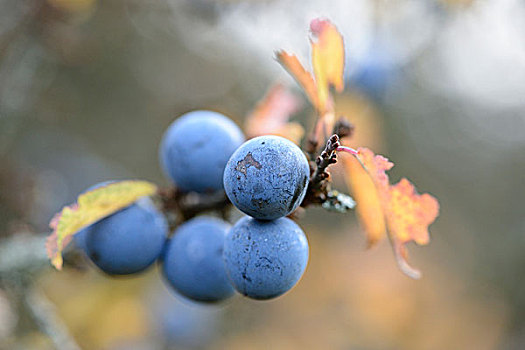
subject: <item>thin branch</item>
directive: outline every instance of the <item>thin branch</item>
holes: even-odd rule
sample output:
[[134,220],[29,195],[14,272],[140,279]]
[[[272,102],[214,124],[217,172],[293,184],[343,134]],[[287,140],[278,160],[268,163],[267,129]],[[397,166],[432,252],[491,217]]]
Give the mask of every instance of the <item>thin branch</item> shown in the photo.
[[0,285],[7,290],[13,290],[13,296],[31,316],[40,330],[49,337],[56,349],[75,350],[80,349],[64,324],[56,312],[54,306],[41,291],[33,287],[34,276],[50,265],[45,248],[46,235],[38,235],[31,233],[20,232],[0,241]]
[[336,151],[340,145],[338,136],[334,134],[328,139],[325,149],[321,153],[316,159],[316,163],[317,167],[314,172],[312,176],[310,181],[313,186],[319,187],[322,182],[329,177],[329,173],[327,171],[328,166],[337,162],[337,158]]
[[18,233],[0,241],[0,276],[13,272],[21,271],[28,272],[46,267],[50,264],[46,253],[45,246],[46,236],[27,233]]
[[79,350],[81,349],[69,332],[67,328],[58,315],[54,306],[41,291],[35,288],[32,288],[24,294],[24,303],[40,330],[50,338],[56,349],[71,350]]
[[314,168],[309,181],[307,193],[301,205],[302,207],[306,207],[311,204],[322,204],[327,200],[330,189],[330,183],[329,179],[330,175],[327,170],[328,166],[337,162],[336,150],[340,145],[338,136],[334,134],[328,140],[324,150],[321,153],[315,160],[315,168],[311,163],[311,168]]
[[208,211],[217,211],[224,217],[226,217],[231,204],[224,191],[220,191],[212,193],[200,193],[192,192],[186,193],[174,188],[159,190],[159,196],[165,213],[173,215],[168,215],[168,219],[170,222],[170,228],[174,228],[183,222],[188,220],[196,216],[201,213]]

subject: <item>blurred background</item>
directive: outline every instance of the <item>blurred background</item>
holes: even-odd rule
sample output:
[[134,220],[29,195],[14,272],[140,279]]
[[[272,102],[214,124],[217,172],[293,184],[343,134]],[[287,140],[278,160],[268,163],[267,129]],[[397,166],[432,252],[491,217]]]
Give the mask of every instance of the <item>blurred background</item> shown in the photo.
[[[525,349],[525,4],[519,0],[146,0],[0,0],[0,349],[8,349],[404,349]],[[441,214],[430,228],[432,242],[426,247],[410,246],[412,263],[424,272],[421,281],[413,281],[399,271],[387,241],[366,252],[364,237],[353,212],[343,215],[312,209],[299,221],[310,241],[310,262],[302,281],[289,293],[271,302],[257,302],[238,297],[220,306],[197,306],[174,295],[162,284],[157,268],[131,279],[111,279],[91,268],[70,265],[58,273],[46,262],[43,243],[51,216],[89,186],[102,180],[138,178],[168,185],[160,170],[157,148],[163,132],[175,117],[192,109],[213,109],[224,113],[240,124],[275,81],[286,83],[305,103],[293,119],[309,126],[313,112],[295,84],[273,58],[275,49],[296,52],[305,64],[309,59],[308,26],[311,19],[321,16],[334,21],[346,40],[346,92],[337,97],[337,110],[356,125],[354,145],[368,146],[393,160],[396,166],[390,173],[394,183],[404,175],[416,184],[420,192],[430,192],[440,200]],[[341,168],[333,170],[335,187],[345,191]]]

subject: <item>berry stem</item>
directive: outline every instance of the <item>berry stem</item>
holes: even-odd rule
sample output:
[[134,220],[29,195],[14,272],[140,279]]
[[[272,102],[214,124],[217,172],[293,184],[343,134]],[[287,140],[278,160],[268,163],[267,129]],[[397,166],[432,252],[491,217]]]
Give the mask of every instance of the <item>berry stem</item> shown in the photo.
[[356,150],[350,147],[344,146],[340,146],[335,150],[338,152],[344,152],[349,153],[355,156],[358,156],[359,152]]
[[220,213],[223,218],[226,218],[228,210],[232,204],[223,191],[219,191],[212,193],[183,192],[175,188],[163,189],[158,192],[163,211],[173,215],[168,215],[170,231],[182,223],[206,211],[215,211]]

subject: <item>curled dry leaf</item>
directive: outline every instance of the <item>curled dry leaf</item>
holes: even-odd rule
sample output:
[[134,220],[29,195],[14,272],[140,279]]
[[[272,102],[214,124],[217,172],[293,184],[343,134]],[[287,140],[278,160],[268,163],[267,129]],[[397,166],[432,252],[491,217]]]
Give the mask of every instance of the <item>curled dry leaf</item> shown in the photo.
[[141,197],[151,195],[157,192],[157,188],[154,184],[144,181],[128,180],[130,181],[113,182],[84,193],[79,196],[76,203],[65,207],[51,219],[50,226],[53,230],[46,242],[46,246],[47,252],[52,264],[60,270],[63,264],[62,255],[63,250],[71,240],[74,234],[80,230],[112,214],[117,211],[130,205]]
[[245,125],[245,131],[248,137],[253,137],[270,134],[284,137],[292,141],[297,144],[299,144],[304,134],[304,128],[298,123],[289,121],[290,116],[298,112],[301,106],[300,99],[287,90],[282,84],[275,84],[269,91],[261,101],[257,105],[254,111],[247,117]]

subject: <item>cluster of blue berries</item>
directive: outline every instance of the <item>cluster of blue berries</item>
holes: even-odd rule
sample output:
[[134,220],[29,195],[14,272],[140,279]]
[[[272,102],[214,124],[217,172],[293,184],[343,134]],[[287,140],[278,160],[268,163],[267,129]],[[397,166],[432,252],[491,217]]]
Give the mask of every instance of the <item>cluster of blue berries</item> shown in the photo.
[[306,267],[308,259],[308,244],[304,233],[296,223],[285,217],[296,209],[302,201],[306,193],[309,176],[309,166],[305,155],[295,144],[283,138],[275,136],[262,136],[247,141],[236,150],[229,160],[224,171],[224,186],[227,196],[238,209],[249,215],[242,218],[232,227],[225,239],[223,256],[226,270],[235,289],[242,294],[255,299],[267,299],[279,296],[293,287],[301,277]]
[[[180,294],[195,301],[214,302],[227,299],[237,292],[254,299],[270,299],[285,293],[296,284],[304,272],[308,259],[308,244],[304,233],[296,223],[286,217],[300,205],[306,193],[310,172],[308,162],[303,152],[292,142],[278,136],[261,136],[245,142],[242,132],[231,120],[219,113],[208,111],[195,111],[183,115],[172,123],[164,135],[160,148],[160,156],[163,169],[182,192],[212,193],[224,190],[228,198],[238,209],[248,215],[242,217],[232,226],[224,220],[210,216],[198,216],[179,225],[168,239],[169,226],[165,216],[149,198],[144,198],[84,229],[76,234],[76,242],[102,271],[114,275],[132,274],[144,270],[156,261],[160,263],[165,280]],[[90,189],[106,184],[102,183]]]

